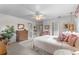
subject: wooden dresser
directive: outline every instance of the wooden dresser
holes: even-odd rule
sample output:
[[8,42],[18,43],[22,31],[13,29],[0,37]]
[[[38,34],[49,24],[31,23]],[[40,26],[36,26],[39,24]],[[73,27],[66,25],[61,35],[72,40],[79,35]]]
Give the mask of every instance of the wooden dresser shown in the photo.
[[17,29],[16,34],[16,40],[17,42],[21,41],[28,40],[28,31],[26,30],[22,30],[18,31]]

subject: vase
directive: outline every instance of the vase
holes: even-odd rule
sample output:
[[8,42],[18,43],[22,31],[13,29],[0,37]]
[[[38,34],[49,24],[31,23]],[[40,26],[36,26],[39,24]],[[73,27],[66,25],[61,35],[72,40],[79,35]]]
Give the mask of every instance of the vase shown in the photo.
[[7,54],[7,50],[6,46],[3,41],[0,41],[0,55],[6,55]]
[[9,40],[6,38],[1,41],[6,45],[8,45]]

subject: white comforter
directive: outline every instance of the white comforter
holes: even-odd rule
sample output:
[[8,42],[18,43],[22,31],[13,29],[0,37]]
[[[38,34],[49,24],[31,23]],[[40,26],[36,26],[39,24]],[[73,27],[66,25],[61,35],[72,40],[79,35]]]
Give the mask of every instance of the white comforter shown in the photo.
[[58,36],[54,36],[44,35],[46,36],[42,36],[35,38],[34,39],[34,46],[35,46],[44,50],[52,54],[53,54],[54,51],[58,49],[67,49],[74,50],[73,47],[64,42],[61,42],[56,39],[57,37]]

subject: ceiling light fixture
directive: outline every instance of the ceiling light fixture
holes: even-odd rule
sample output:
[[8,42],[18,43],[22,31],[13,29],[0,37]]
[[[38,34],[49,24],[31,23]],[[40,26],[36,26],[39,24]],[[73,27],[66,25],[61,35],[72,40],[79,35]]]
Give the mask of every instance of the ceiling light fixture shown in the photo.
[[43,15],[36,15],[33,17],[37,20],[42,20],[44,18]]

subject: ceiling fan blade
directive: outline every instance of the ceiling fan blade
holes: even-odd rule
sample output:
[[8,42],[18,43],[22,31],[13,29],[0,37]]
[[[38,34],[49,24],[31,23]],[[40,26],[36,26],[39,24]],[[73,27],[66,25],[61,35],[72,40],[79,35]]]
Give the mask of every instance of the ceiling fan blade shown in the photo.
[[40,9],[40,5],[38,3],[36,6],[36,11],[38,11],[39,13]]
[[33,19],[34,19],[38,16],[42,15],[42,19],[46,19],[48,16],[44,14],[40,11],[40,5],[39,4],[35,5],[35,8],[37,9],[33,10],[31,8],[23,6],[25,8],[27,8],[25,9],[29,11],[33,13],[31,14],[26,15],[24,16],[31,17]]
[[41,15],[42,14],[40,10],[40,5],[38,4],[37,3],[35,11],[36,15]]
[[31,8],[24,6],[26,5],[20,5],[23,7],[28,11],[34,14],[35,14],[36,11],[31,9]]
[[28,17],[33,17],[33,14],[27,14],[29,15],[24,15]]

